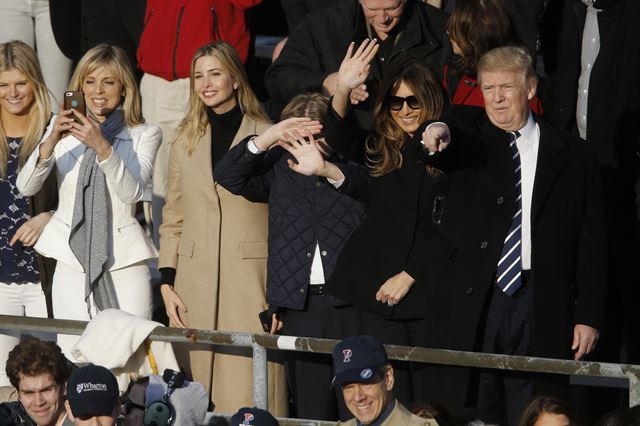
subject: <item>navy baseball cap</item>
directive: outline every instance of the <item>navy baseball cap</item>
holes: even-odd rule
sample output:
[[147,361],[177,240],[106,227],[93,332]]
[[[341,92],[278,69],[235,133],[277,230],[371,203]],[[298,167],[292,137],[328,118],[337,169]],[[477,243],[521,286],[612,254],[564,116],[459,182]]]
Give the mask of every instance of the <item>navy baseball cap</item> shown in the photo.
[[253,408],[247,407],[242,407],[231,417],[230,426],[241,426],[245,425],[258,426],[279,426],[278,422],[268,411],[254,407]]
[[67,383],[67,399],[74,417],[81,417],[89,414],[109,416],[113,414],[114,408],[118,402],[119,392],[117,381],[111,371],[104,367],[91,364],[80,368],[73,371]]
[[389,362],[385,349],[379,340],[372,336],[367,335],[351,336],[336,345],[333,351],[333,359],[335,374],[332,382],[332,386],[340,385],[351,382],[368,382],[376,378],[381,367]]

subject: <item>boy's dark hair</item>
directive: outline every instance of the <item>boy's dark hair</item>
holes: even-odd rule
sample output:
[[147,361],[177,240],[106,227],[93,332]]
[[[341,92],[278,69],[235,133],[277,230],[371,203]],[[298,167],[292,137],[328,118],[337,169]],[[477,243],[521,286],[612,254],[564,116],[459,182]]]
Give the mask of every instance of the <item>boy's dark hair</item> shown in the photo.
[[6,365],[6,373],[12,385],[19,390],[20,374],[27,376],[36,376],[42,374],[50,374],[56,383],[61,385],[65,383],[70,375],[71,369],[69,362],[62,353],[60,347],[55,342],[45,341],[30,336],[29,335],[9,353]]

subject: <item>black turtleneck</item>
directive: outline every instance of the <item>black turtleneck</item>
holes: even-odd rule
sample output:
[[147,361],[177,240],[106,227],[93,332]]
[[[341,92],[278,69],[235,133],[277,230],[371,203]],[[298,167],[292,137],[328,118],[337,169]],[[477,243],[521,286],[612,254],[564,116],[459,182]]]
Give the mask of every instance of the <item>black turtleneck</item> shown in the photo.
[[211,108],[207,108],[207,112],[208,120],[211,126],[211,140],[212,169],[215,169],[216,164],[220,159],[229,149],[242,122],[243,115],[238,104],[234,108],[227,112],[220,114],[216,114]]

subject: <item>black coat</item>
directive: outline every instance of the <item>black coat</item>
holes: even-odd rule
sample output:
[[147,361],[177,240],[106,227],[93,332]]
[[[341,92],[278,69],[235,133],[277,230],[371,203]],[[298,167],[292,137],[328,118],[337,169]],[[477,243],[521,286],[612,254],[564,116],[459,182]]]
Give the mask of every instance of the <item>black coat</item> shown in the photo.
[[[608,253],[611,280],[606,299],[608,313],[604,332],[597,349],[597,359],[619,362],[640,363],[640,343],[633,331],[640,327],[640,318],[635,312],[636,301],[640,296],[637,275],[637,260],[640,256],[640,228],[638,220],[640,201],[640,165],[637,154],[640,147],[640,133],[637,128],[637,121],[640,114],[640,85],[637,81],[640,70],[640,44],[638,40],[638,18],[640,14],[640,2],[633,0],[597,0],[596,7],[604,8],[597,16],[600,38],[599,53],[593,65],[588,89],[587,122],[587,142],[596,152],[604,184],[605,212],[609,240]],[[586,13],[584,4],[579,0],[565,0],[558,49],[558,68],[550,79],[547,96],[543,100],[545,107],[545,119],[560,127],[576,132],[576,106],[581,54],[581,43]]]
[[[453,131],[451,146],[435,159],[450,177],[442,220],[428,241],[427,253],[429,265],[427,269],[428,294],[425,300],[426,320],[426,346],[467,351],[478,350],[479,336],[486,313],[482,311],[495,284],[495,272],[501,248],[515,209],[515,186],[511,155],[506,133],[490,123],[482,108],[468,107],[452,107],[447,119]],[[574,324],[584,324],[600,330],[603,317],[603,298],[606,280],[605,242],[601,182],[593,152],[579,138],[555,129],[543,121],[539,121],[540,139],[531,210],[531,221],[533,292],[533,327],[530,356],[570,358]],[[469,370],[440,368],[428,376],[427,392],[456,411],[462,407]]]
[[[299,23],[291,34],[280,56],[267,71],[265,78],[266,87],[272,98],[284,103],[296,95],[306,92],[321,92],[324,79],[331,73],[337,72],[349,45],[353,40],[357,47],[367,36],[365,20],[358,0],[342,0],[337,5],[327,8],[316,14],[309,14]],[[434,72],[441,74],[446,62],[449,42],[445,32],[447,15],[443,12],[420,1],[408,0],[405,7],[412,12],[404,30],[390,56],[385,62],[413,58],[421,60],[432,68]],[[372,99],[377,86],[381,81],[384,70],[374,60],[367,85]],[[365,127],[370,127],[371,122],[370,110],[372,106],[368,101],[356,107],[358,118]]]
[[[640,70],[640,44],[638,40],[638,18],[640,14],[640,2],[633,0],[609,0],[611,5],[598,14],[598,23],[601,40],[598,56],[593,65],[590,78],[587,112],[587,140],[597,152],[599,164],[603,167],[632,169],[626,173],[633,181],[637,175],[638,162],[635,154],[640,147],[640,136],[635,121],[640,114],[640,85],[637,81]],[[549,80],[544,95],[545,119],[559,127],[571,130],[576,130],[576,107],[578,84],[581,68],[581,42],[587,7],[579,0],[566,0],[563,15],[558,47],[558,67]]]
[[343,184],[337,189],[324,178],[316,176],[305,176],[290,169],[286,160],[294,158],[281,147],[274,147],[265,153],[253,154],[247,148],[248,138],[232,148],[222,157],[214,170],[214,179],[232,193],[243,196],[253,202],[269,202],[269,236],[267,270],[267,301],[272,309],[278,307],[301,310],[305,307],[311,267],[317,242],[320,246],[325,279],[332,274],[339,254],[352,231],[360,225],[365,212],[368,193],[368,176],[364,169],[335,155],[329,160],[340,169],[345,177]]
[[[402,149],[403,163],[400,169],[382,176],[370,178],[370,201],[367,215],[363,223],[353,234],[343,249],[333,274],[327,284],[327,292],[358,307],[394,319],[423,319],[426,312],[424,307],[426,290],[425,283],[418,279],[402,301],[392,308],[375,300],[375,294],[387,279],[405,270],[411,277],[424,276],[425,258],[423,250],[426,242],[422,238],[426,233],[417,229],[430,229],[433,221],[437,221],[440,207],[439,201],[446,181],[445,176],[435,177],[427,174],[425,163],[418,158],[417,148],[408,137]],[[333,148],[361,162],[364,153],[363,138],[356,129],[353,116],[339,121],[334,113],[330,113],[325,121],[324,131]]]

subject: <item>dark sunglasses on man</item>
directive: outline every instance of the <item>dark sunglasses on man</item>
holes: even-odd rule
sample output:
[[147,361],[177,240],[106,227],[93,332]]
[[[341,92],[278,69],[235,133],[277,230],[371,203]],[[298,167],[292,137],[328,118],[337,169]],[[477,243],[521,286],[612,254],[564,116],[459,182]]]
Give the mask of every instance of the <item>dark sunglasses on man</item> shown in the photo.
[[386,99],[390,109],[394,111],[398,111],[402,109],[405,102],[406,102],[410,109],[416,110],[421,108],[420,104],[417,98],[414,95],[406,97],[390,96]]

